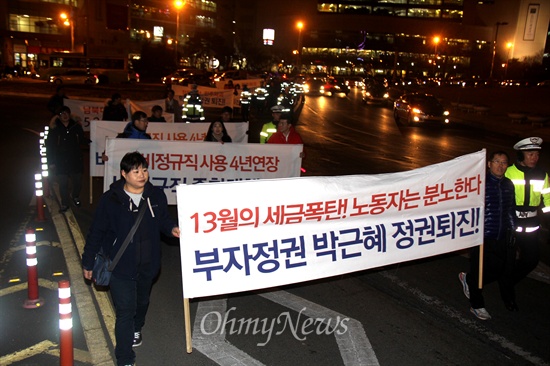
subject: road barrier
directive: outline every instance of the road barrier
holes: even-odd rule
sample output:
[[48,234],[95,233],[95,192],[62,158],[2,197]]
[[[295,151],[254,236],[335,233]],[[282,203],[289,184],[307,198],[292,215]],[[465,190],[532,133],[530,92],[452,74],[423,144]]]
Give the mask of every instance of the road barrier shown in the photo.
[[46,152],[45,140],[46,140],[48,135],[49,129],[46,125],[45,131],[40,133],[40,145],[41,167],[42,174],[43,182],[42,180],[43,186],[43,197],[50,197],[49,179],[48,164]]
[[45,217],[44,206],[43,191],[42,174],[40,173],[36,173],[35,176],[35,190],[36,198],[37,212],[37,216],[36,220],[40,222],[46,221]]
[[74,363],[73,336],[72,331],[73,327],[72,310],[71,297],[70,282],[67,280],[58,281],[59,311],[60,348],[60,366],[72,366]]
[[26,241],[26,258],[28,277],[28,297],[25,301],[23,307],[27,309],[34,309],[44,305],[44,300],[39,297],[37,263],[36,235],[34,229],[30,228],[27,229],[25,237]]

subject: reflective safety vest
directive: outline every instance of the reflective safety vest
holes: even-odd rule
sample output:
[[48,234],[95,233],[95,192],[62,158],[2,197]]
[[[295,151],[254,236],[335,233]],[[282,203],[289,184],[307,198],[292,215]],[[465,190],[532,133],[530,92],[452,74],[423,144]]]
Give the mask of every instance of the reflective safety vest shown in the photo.
[[260,133],[260,142],[261,144],[265,144],[269,138],[273,133],[277,132],[277,126],[271,121],[272,122],[265,123],[262,128],[262,130]]
[[182,108],[182,117],[183,121],[190,122],[201,122],[205,120],[204,114],[204,110],[202,106],[202,101],[198,93],[194,92],[189,92],[191,93],[187,94],[184,100]]
[[514,164],[506,169],[505,176],[513,182],[515,189],[515,204],[518,228],[517,231],[531,232],[536,230],[540,227],[540,222],[537,213],[538,208],[543,205],[542,209],[543,213],[550,212],[550,186],[547,174],[542,169],[525,167],[520,165]]

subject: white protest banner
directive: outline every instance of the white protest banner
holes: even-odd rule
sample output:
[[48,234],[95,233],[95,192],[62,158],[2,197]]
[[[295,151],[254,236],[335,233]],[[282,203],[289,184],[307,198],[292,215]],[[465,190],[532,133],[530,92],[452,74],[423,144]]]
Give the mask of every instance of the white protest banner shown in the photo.
[[84,131],[90,131],[90,125],[92,120],[100,120],[103,115],[103,110],[105,106],[105,102],[90,101],[86,101],[70,99],[64,99],[64,105],[70,108],[71,112],[76,121],[81,122]]
[[[233,95],[234,90],[226,90],[207,87],[199,86],[198,87],[199,94],[202,101],[202,106],[206,108],[222,108],[225,106],[233,106],[233,98],[239,98]],[[183,102],[183,97],[192,89],[189,87],[175,85],[171,87],[177,95],[181,105]]]
[[[264,79],[258,78],[254,79],[238,79],[236,80],[232,79],[233,86],[232,90],[236,87],[238,86],[238,89],[241,89],[243,85],[247,85],[247,87],[251,90],[261,86],[265,82]],[[229,80],[222,80],[217,82],[216,83],[216,88],[221,89],[225,89],[227,84]]]
[[177,187],[183,291],[185,299],[254,290],[313,280],[446,253],[483,244],[485,178],[485,150],[445,162],[406,172],[387,174],[328,177],[310,177],[211,184],[181,185]]
[[[197,123],[175,123],[149,122],[147,130],[153,140],[172,141],[189,141],[202,142],[206,134],[210,124],[209,122]],[[90,176],[95,177],[99,177],[103,176],[104,170],[104,164],[101,158],[102,154],[105,150],[105,139],[108,137],[115,137],[123,131],[128,122],[98,121],[92,121],[90,132],[90,138],[92,141],[90,145]],[[248,143],[248,138],[247,132],[249,126],[248,122],[225,123],[228,133],[234,143]]]
[[[104,101],[88,101],[84,100],[64,99],[64,105],[69,107],[71,110],[71,114],[74,116],[75,120],[81,123],[84,131],[91,131],[91,121],[101,120],[103,117],[103,111],[106,104],[108,100]],[[129,116],[131,115],[130,110],[130,100],[126,98],[125,105]]]
[[165,113],[164,110],[165,106],[165,102],[164,98],[159,100],[145,101],[136,101],[130,100],[130,115],[137,111],[141,111],[145,112],[148,116],[152,116],[152,110],[153,106],[158,105],[163,109],[162,117],[163,116],[167,122],[171,123],[174,122],[174,113]]
[[169,204],[176,204],[176,187],[181,184],[188,184],[282,178],[283,177],[296,177],[300,175],[302,145],[266,144],[246,144],[228,143],[164,141],[108,138],[106,144],[106,154],[110,157],[105,167],[104,189],[107,190],[110,184],[120,177],[120,161],[127,152],[138,151],[144,155],[149,164],[150,181],[154,185],[163,189],[167,196]]

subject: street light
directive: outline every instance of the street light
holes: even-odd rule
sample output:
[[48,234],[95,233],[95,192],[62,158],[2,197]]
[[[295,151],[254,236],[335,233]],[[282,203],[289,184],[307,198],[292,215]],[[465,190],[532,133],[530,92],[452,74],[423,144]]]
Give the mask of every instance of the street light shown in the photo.
[[296,25],[298,29],[299,33],[298,38],[297,59],[297,67],[299,74],[301,71],[301,64],[302,44],[302,29],[304,25],[303,22],[299,21]]
[[63,19],[63,24],[66,26],[70,26],[71,38],[71,52],[74,52],[74,41],[75,43],[74,34],[74,21],[73,17],[68,15],[65,13],[61,13],[60,16],[61,19]]
[[435,78],[436,74],[436,67],[437,55],[437,51],[438,43],[440,42],[440,38],[439,36],[435,36],[433,39],[434,47],[434,54],[433,71],[433,75]]
[[175,48],[175,60],[176,68],[178,65],[178,56],[179,36],[179,23],[180,23],[179,19],[181,7],[182,9],[184,5],[184,1],[178,0],[174,1],[174,3],[176,10],[177,15],[176,18],[176,28],[175,45],[174,50]]
[[505,73],[505,80],[507,77],[508,69],[510,57],[510,53],[512,46],[513,48],[513,44],[512,42],[508,42],[506,45],[508,51],[507,54]]
[[495,59],[496,53],[497,40],[498,40],[499,27],[502,26],[508,25],[508,22],[497,22],[496,25],[496,29],[495,36],[493,44],[493,49],[491,65],[489,77],[490,82],[492,79]]

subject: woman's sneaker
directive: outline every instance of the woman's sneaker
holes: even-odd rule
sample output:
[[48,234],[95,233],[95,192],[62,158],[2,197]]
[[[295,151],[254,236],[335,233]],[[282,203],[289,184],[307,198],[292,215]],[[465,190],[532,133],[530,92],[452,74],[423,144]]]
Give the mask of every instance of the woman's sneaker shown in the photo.
[[134,336],[133,343],[132,347],[137,347],[141,345],[142,343],[142,337],[141,332],[134,332]]
[[479,309],[470,308],[470,310],[478,319],[483,320],[488,320],[492,318],[485,308],[477,308]]

